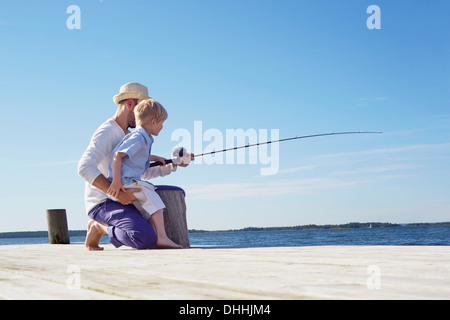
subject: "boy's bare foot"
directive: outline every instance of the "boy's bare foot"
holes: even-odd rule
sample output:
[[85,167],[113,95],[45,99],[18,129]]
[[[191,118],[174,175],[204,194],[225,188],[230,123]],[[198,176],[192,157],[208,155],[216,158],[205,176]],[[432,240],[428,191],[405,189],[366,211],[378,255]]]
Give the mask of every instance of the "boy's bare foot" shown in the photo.
[[87,232],[85,244],[86,248],[90,251],[99,251],[104,250],[104,248],[99,246],[99,244],[100,240],[103,235],[107,234],[107,231],[105,227],[101,225],[97,222],[91,219],[88,223],[87,228]]
[[170,239],[166,236],[167,237],[158,237],[157,242],[155,247],[157,248],[166,249],[181,249],[182,247],[182,246],[175,243]]

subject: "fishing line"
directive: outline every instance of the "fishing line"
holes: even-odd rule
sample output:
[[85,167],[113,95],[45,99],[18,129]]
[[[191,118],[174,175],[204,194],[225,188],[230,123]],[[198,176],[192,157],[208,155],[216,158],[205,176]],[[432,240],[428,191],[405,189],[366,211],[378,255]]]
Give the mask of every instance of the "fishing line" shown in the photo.
[[[358,131],[353,132],[337,132],[317,134],[303,136],[299,136],[288,138],[270,141],[260,143],[252,144],[248,144],[244,146],[235,147],[211,152],[194,155],[194,158],[209,155],[226,152],[230,151],[235,150],[269,144],[295,140],[327,136],[340,135],[365,134],[382,134],[382,132]],[[186,155],[186,151],[184,148],[180,148],[180,150],[175,152],[174,157],[178,160]],[[160,166],[164,164],[161,162],[154,162],[150,164],[150,167]],[[165,164],[173,163],[175,159],[169,159],[165,160]]]

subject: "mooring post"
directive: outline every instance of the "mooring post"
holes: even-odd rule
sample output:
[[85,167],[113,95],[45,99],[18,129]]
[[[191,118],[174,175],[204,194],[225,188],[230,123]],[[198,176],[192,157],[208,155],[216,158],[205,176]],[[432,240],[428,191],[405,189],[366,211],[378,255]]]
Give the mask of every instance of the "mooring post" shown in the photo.
[[166,234],[171,240],[185,248],[189,248],[190,246],[189,236],[186,215],[185,193],[181,188],[170,186],[157,186],[156,191],[165,205],[164,214],[164,221]]
[[47,210],[47,214],[48,234],[50,244],[70,244],[70,239],[67,220],[66,209],[50,209],[52,210]]

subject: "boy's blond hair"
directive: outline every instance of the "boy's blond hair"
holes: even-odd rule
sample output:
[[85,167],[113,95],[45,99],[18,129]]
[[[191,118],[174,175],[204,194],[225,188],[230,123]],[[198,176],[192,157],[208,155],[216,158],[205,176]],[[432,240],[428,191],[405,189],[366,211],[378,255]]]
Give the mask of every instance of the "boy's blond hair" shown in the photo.
[[134,112],[136,120],[136,124],[140,126],[154,118],[159,122],[164,121],[168,118],[168,114],[165,108],[161,104],[156,101],[152,99],[147,99],[142,101],[135,107]]

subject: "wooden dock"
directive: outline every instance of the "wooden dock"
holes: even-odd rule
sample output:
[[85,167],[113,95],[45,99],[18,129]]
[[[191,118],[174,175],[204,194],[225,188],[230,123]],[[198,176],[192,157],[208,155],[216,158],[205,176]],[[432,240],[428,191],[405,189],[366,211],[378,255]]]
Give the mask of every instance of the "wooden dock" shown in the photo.
[[140,251],[129,249],[116,249],[108,244],[103,252],[88,252],[81,243],[68,245],[36,245],[0,246],[0,299],[148,299],[155,300],[190,299],[197,300],[284,299],[288,300],[307,299],[450,299],[450,247],[341,246],[247,248],[200,247],[180,250],[156,250]]

